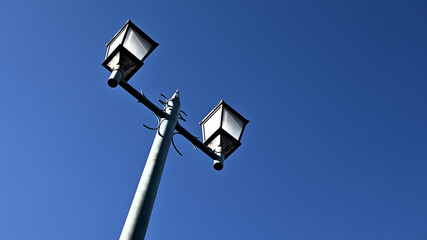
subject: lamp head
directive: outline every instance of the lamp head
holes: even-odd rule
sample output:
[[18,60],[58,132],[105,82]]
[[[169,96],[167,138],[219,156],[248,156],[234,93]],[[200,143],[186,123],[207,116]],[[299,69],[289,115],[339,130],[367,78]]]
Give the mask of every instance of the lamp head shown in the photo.
[[[128,81],[142,66],[144,61],[158,45],[158,44],[147,35],[129,20],[126,23],[118,32],[107,44],[107,51],[105,59],[102,65],[114,75],[114,71],[120,71],[122,75],[122,80]],[[110,77],[108,84],[112,87],[117,86],[112,77]]]
[[[224,156],[224,160],[229,156],[241,145],[240,141],[244,130],[249,121],[246,119],[225,102],[222,99],[219,104],[200,122],[202,128],[204,144],[210,148],[218,154],[222,154]],[[214,168],[218,170],[222,169],[222,162],[218,161],[214,163]]]

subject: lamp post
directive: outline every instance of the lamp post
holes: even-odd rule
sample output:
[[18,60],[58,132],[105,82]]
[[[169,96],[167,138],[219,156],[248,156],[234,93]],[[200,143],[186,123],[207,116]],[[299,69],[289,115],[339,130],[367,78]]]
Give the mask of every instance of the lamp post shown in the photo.
[[173,136],[175,130],[182,135],[198,148],[214,160],[214,169],[221,170],[225,159],[241,145],[240,141],[244,129],[248,121],[222,100],[201,122],[203,134],[203,143],[181,126],[178,121],[180,114],[180,99],[178,89],[171,98],[164,103],[164,107],[162,110],[126,82],[142,67],[143,61],[159,45],[129,20],[125,24],[107,45],[107,54],[102,65],[112,73],[107,82],[110,87],[114,88],[119,85],[153,112],[161,119],[157,128],[156,135],[127,217],[119,240],[137,240],[144,239],[167,156]]

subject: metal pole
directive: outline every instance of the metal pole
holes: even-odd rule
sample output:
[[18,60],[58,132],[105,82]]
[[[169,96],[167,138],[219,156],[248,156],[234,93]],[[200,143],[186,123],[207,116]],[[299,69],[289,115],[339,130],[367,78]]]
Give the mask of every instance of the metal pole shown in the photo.
[[159,185],[167,156],[174,131],[177,122],[180,106],[179,92],[177,90],[167,104],[165,116],[161,119],[161,123],[157,132],[144,169],[125,223],[119,240],[140,240],[144,239]]

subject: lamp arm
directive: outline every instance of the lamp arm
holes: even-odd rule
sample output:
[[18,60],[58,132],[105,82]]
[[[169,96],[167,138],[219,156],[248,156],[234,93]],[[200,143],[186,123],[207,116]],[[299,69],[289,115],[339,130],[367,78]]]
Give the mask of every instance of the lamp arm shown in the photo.
[[158,107],[142,94],[139,92],[125,81],[121,79],[119,83],[120,86],[133,96],[141,103],[143,104],[158,116],[163,119],[166,115],[166,113]]
[[214,160],[216,160],[220,158],[221,157],[217,154],[215,152],[205,145],[193,135],[190,133],[183,127],[178,123],[177,123],[175,127],[176,130],[183,136],[207,155]]

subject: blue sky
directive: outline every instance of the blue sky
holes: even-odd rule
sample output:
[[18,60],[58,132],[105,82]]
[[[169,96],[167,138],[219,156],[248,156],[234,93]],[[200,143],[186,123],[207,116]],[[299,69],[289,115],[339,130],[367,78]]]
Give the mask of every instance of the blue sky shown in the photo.
[[311,0],[295,1],[193,1],[52,1],[4,0],[0,10],[2,83],[0,90],[0,239],[118,239],[154,136],[153,132],[144,128],[142,124],[153,126],[156,122],[153,114],[120,88],[112,89],[105,84],[110,73],[101,66],[106,50],[105,45],[128,18],[160,44],[129,83],[155,101],[161,93],[170,96],[180,88],[182,109],[189,115],[184,127],[197,136],[201,134],[199,123],[222,98],[250,121],[244,134],[241,147],[226,160],[224,169],[219,173],[213,169],[211,160],[182,137],[176,136],[174,141],[184,156],[180,157],[171,147],[147,233],[147,239],[314,239],[341,240],[398,239],[425,240],[427,236],[427,107],[427,3],[421,0],[397,1],[315,1]]

